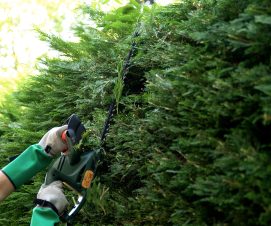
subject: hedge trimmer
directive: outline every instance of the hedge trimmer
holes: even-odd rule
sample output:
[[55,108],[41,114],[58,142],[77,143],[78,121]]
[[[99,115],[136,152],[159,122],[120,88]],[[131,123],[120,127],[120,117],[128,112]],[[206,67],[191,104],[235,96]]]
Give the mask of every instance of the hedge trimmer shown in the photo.
[[98,162],[100,158],[99,151],[95,150],[88,151],[84,152],[79,151],[75,151],[74,146],[76,144],[80,141],[83,132],[85,132],[85,128],[76,115],[72,115],[68,120],[68,128],[62,135],[62,139],[67,142],[68,148],[68,155],[63,154],[58,158],[54,162],[48,171],[45,178],[45,184],[48,185],[54,181],[59,180],[78,195],[78,198],[71,210],[66,212],[61,216],[61,220],[65,222],[70,223],[75,216],[83,206],[86,200],[87,192],[91,182],[95,175]]

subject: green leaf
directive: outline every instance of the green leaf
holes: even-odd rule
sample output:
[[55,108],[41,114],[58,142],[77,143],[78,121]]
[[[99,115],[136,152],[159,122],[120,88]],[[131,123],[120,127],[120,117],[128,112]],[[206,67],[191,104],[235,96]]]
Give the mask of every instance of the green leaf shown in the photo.
[[271,25],[271,16],[263,15],[257,15],[259,16],[255,16],[255,22],[264,24]]
[[264,93],[270,96],[271,96],[271,85],[257,85],[259,86],[255,86],[255,89],[259,90]]

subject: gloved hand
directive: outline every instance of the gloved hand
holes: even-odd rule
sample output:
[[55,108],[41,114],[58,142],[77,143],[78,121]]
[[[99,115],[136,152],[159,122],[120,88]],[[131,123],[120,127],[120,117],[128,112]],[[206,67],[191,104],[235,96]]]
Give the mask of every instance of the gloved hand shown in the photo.
[[47,154],[51,156],[55,156],[60,153],[66,150],[67,150],[67,143],[62,140],[61,137],[62,133],[66,130],[67,130],[68,126],[66,125],[59,127],[55,127],[48,131],[42,138],[39,142],[38,144],[44,149]]
[[63,186],[61,181],[55,181],[48,185],[42,185],[37,195],[37,204],[43,203],[42,201],[44,200],[52,204],[54,207],[50,206],[45,203],[46,204],[41,207],[51,207],[54,211],[55,209],[54,208],[55,207],[57,209],[59,215],[61,215],[64,211],[68,205],[68,202],[63,192]]

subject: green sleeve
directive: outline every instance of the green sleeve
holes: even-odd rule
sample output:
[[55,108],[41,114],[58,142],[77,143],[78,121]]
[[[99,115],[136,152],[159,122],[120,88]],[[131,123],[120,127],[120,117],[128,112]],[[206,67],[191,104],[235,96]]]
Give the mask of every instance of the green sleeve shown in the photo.
[[31,222],[30,226],[54,226],[56,222],[57,223],[60,222],[59,216],[50,208],[44,207],[35,207],[33,210],[31,221]]
[[36,144],[30,146],[21,154],[14,160],[2,169],[2,171],[9,179],[12,183],[14,185],[15,189],[17,188],[28,181],[35,175],[40,171],[47,167],[51,162],[52,161],[52,157],[48,156],[40,145]]

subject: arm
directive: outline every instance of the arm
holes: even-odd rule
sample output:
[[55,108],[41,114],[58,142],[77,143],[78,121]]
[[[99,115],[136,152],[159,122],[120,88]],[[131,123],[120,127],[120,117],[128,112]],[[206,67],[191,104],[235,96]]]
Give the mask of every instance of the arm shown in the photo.
[[[21,154],[14,160],[6,166],[0,171],[0,201],[4,200],[7,196],[20,186],[28,181],[35,175],[40,171],[48,166],[51,162],[53,158],[51,158],[67,148],[67,144],[62,141],[61,136],[62,132],[66,130],[68,126],[63,126],[61,127],[55,127],[45,134],[38,144],[34,144],[29,147]],[[49,152],[44,151],[49,149]]]
[[[14,160],[11,162],[1,170],[3,174],[5,174],[12,184],[14,188],[15,189],[16,189],[28,181],[35,175],[40,171],[50,164],[53,158],[48,155],[44,150],[43,147],[37,144],[35,144],[30,146]],[[3,187],[0,187],[1,191]]]
[[39,207],[35,207],[33,210],[31,222],[30,226],[44,225],[45,226],[54,226],[56,222],[57,223],[60,222],[59,217],[51,208]]
[[0,172],[0,203],[3,200],[11,193],[15,190],[12,184],[5,174],[1,171]]

